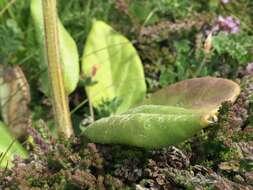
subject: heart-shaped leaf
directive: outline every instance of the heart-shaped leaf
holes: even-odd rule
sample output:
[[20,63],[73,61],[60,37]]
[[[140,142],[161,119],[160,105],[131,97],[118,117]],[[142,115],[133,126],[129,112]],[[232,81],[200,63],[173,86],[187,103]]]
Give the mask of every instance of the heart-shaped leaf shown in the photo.
[[240,92],[240,86],[234,82],[230,80],[220,78],[210,77],[204,77],[200,78],[197,78],[185,80],[166,87],[159,90],[143,101],[141,104],[163,105],[175,106],[190,109],[195,109],[204,111],[209,112],[217,112],[222,102],[226,101],[230,101],[234,102]]
[[122,102],[119,106],[116,112],[121,113],[127,110],[134,105],[143,100],[146,90],[143,67],[140,59],[135,49],[129,40],[115,31],[108,25],[101,21],[95,21],[89,35],[86,43],[82,60],[82,72],[85,77],[91,77],[93,81],[98,82],[91,86],[86,86],[88,97],[93,106],[97,107],[105,100],[112,100],[116,97]]

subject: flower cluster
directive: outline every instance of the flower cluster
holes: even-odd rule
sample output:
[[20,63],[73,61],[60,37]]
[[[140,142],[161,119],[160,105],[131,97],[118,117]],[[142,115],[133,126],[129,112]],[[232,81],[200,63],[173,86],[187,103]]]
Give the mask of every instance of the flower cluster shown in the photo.
[[229,16],[227,17],[219,16],[216,22],[216,23],[212,29],[212,33],[215,32],[223,31],[224,32],[228,34],[234,34],[239,32],[240,20],[238,19],[234,19],[233,17]]

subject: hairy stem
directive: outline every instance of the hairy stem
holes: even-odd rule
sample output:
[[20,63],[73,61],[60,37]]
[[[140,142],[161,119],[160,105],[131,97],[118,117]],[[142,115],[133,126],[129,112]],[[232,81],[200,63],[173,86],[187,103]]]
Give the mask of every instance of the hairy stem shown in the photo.
[[60,62],[60,51],[57,21],[58,23],[57,16],[56,0],[43,0],[43,15],[44,21],[45,35],[46,53],[48,65],[48,74],[51,87],[51,96],[54,113],[55,121],[58,128],[58,132],[65,135],[68,139],[73,133],[73,130],[71,121],[68,102],[68,98],[65,92]]

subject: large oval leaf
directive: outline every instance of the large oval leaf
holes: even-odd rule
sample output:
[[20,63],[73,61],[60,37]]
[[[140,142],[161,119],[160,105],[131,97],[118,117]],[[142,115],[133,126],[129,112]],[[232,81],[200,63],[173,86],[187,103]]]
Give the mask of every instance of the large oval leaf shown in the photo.
[[[124,144],[148,149],[155,148],[160,148],[165,147],[179,143],[194,135],[195,133],[203,128],[209,124],[211,116],[207,114],[193,112],[193,113],[186,112],[185,114],[183,110],[178,110],[174,113],[170,113],[171,109],[166,110],[166,105],[160,114],[159,112],[159,107],[155,107],[155,113],[148,113],[144,111],[136,113],[128,114],[117,115],[101,119],[95,122],[85,129],[84,133],[88,138],[94,142],[105,144]],[[147,111],[150,112],[151,108]]]
[[240,92],[240,86],[234,82],[230,80],[220,78],[210,77],[204,77],[200,78],[197,78],[185,80],[174,84],[164,88],[158,91],[153,94],[148,98],[140,104],[164,105],[174,106],[186,108],[191,109],[196,109],[209,112],[216,112],[220,106],[222,102],[227,101],[235,101]]
[[142,102],[143,105],[133,108],[122,114],[98,120],[89,126],[84,130],[84,134],[91,140],[100,143],[113,143],[125,144],[145,148],[161,148],[179,143],[191,137],[216,119],[216,114],[218,109],[223,101],[234,101],[240,92],[240,86],[229,80],[209,77],[186,80],[167,87],[158,91]]
[[[60,46],[61,58],[61,66],[63,75],[64,85],[67,95],[74,91],[76,87],[79,80],[79,57],[77,48],[76,43],[64,27],[59,18],[58,20],[59,42]],[[33,19],[34,24],[38,42],[40,47],[41,60],[42,64],[40,66],[43,71],[40,77],[40,80],[42,91],[48,95],[49,95],[49,83],[47,73],[47,62],[46,58],[44,37],[45,35],[43,21],[42,0],[31,0],[31,15]]]
[[82,60],[82,72],[85,77],[90,77],[97,82],[95,85],[86,87],[86,89],[89,99],[96,108],[105,100],[111,100],[116,97],[122,102],[118,108],[116,113],[121,113],[129,109],[130,107],[143,100],[146,90],[143,67],[140,59],[134,47],[128,39],[118,33],[102,21],[95,21],[89,35],[86,43]]
[[15,155],[19,156],[23,158],[26,158],[28,155],[26,151],[18,142],[10,133],[4,124],[0,121],[0,132],[1,136],[0,141],[0,167],[4,167],[8,166],[8,167],[12,166],[11,161],[14,157]]

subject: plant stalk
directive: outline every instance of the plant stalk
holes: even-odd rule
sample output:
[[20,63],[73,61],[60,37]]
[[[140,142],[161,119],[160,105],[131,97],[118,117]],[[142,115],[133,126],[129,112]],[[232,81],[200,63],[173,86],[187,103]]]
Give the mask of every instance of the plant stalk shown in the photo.
[[63,78],[61,70],[60,57],[59,35],[58,30],[57,4],[56,0],[42,0],[43,6],[43,14],[44,24],[45,36],[46,54],[48,65],[48,75],[51,87],[51,98],[54,114],[56,124],[58,128],[58,132],[68,138],[73,134],[73,130],[70,115],[68,102],[68,98],[65,92]]

